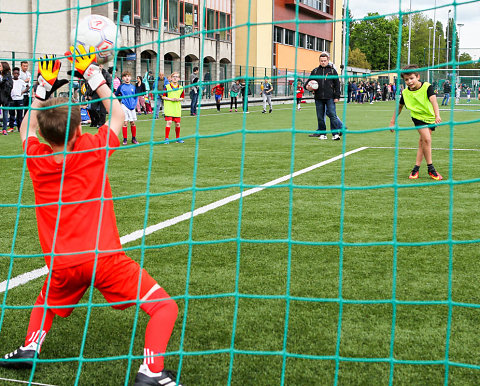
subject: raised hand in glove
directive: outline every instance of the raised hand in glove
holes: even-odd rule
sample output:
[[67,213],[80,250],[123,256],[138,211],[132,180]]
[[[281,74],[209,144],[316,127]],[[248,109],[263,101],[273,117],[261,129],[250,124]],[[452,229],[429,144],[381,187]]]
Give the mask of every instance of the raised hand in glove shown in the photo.
[[39,59],[38,70],[38,75],[37,79],[38,83],[35,93],[36,98],[44,101],[48,99],[55,91],[64,85],[68,83],[68,80],[64,79],[61,80],[57,79],[61,65],[60,61],[56,58],[55,54],[50,56],[46,55],[45,57]]
[[75,69],[74,76],[85,79],[88,83],[91,89],[94,91],[99,87],[106,82],[99,67],[96,63],[95,47],[89,47],[89,51],[88,53],[83,45],[77,45],[77,47],[71,46],[69,51],[65,53],[68,59],[73,63]]

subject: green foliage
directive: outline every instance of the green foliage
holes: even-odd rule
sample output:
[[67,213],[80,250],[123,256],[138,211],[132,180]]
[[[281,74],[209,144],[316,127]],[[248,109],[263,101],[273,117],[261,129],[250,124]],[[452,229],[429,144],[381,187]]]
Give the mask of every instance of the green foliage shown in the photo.
[[365,54],[366,59],[373,69],[379,70],[388,68],[388,56],[389,38],[387,34],[391,35],[390,41],[391,55],[391,68],[395,67],[396,63],[396,52],[398,28],[398,21],[394,18],[386,18],[376,13],[369,13],[366,18],[361,21],[352,23],[350,37],[350,46],[353,50],[358,49]]
[[[392,69],[396,67],[398,50],[400,50],[400,68],[408,63],[409,15],[402,15],[401,41],[398,40],[400,21],[398,16],[385,17],[375,13],[369,13],[365,18],[351,23],[349,45],[352,50],[358,49],[365,54],[366,59],[374,70],[386,70],[388,66],[389,40],[388,34],[390,34],[390,65]],[[411,18],[411,32],[410,63],[425,67],[447,62],[447,30],[440,21],[436,21],[435,32],[433,28],[433,21],[423,13],[412,13]],[[459,40],[456,31],[456,49],[452,51],[452,43],[454,20],[450,17],[448,31],[449,39],[449,61],[453,52],[458,54]]]
[[366,58],[366,56],[360,49],[356,48],[354,49],[349,49],[349,55],[348,62],[349,66],[357,67],[360,68],[371,69],[371,65],[370,64]]

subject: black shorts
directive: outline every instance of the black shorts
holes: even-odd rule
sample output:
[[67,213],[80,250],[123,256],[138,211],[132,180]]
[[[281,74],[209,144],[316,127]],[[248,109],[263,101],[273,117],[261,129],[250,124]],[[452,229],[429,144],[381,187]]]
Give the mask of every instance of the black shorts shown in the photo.
[[298,98],[297,96],[296,101],[297,102],[295,103],[300,104],[302,100],[302,98]]
[[[415,126],[422,126],[433,125],[425,122],[412,117],[412,120]],[[435,131],[436,127],[437,126],[431,126],[429,127],[431,131]]]

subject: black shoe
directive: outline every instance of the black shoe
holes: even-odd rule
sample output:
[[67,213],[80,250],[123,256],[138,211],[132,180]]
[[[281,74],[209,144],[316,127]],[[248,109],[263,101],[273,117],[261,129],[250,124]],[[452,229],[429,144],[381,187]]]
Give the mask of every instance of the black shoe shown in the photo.
[[150,385],[155,386],[161,385],[170,386],[182,386],[182,384],[176,382],[176,375],[173,371],[164,370],[158,374],[152,373],[150,371],[146,365],[142,364],[137,374],[135,379],[134,386],[146,386]]
[[261,112],[264,114],[267,112],[264,110]]
[[272,113],[272,109],[271,110],[270,108],[269,113]]
[[320,137],[321,134],[319,133],[312,133],[314,134],[310,134],[309,137]]
[[[4,356],[4,360],[0,360],[0,366],[2,367],[16,369],[31,369],[33,364],[33,359],[35,355],[36,349],[29,349],[25,347],[21,346],[21,347],[14,351]],[[25,359],[22,361],[12,361],[12,359]]]

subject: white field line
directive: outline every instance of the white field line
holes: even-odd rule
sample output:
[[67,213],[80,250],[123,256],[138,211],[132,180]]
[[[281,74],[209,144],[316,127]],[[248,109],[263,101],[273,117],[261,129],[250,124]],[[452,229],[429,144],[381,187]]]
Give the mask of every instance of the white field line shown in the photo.
[[[121,237],[120,240],[122,245],[139,239],[143,237],[165,228],[176,224],[225,205],[229,203],[240,199],[261,191],[268,187],[276,185],[295,177],[309,172],[313,170],[339,160],[348,156],[367,149],[369,147],[360,147],[303,169],[268,182],[258,187],[252,188],[217,201],[181,215],[137,231],[131,233]],[[48,273],[48,269],[45,265],[43,268],[37,269],[20,275],[10,279],[8,286],[8,290],[27,283]],[[7,281],[0,282],[0,293],[5,292],[7,285]]]
[[4,378],[0,378],[0,380],[5,381],[17,383],[27,384],[31,385],[46,386],[55,386],[53,385],[41,383],[31,382],[20,380]]
[[[432,148],[432,150],[435,150],[440,151],[438,150],[448,151],[452,150],[455,151],[480,151],[480,148],[475,149],[471,148],[455,148],[451,149],[447,148]],[[396,147],[390,147],[374,146],[370,146],[369,149],[396,149]],[[416,150],[419,148],[417,147],[400,147],[397,149],[404,150]]]

